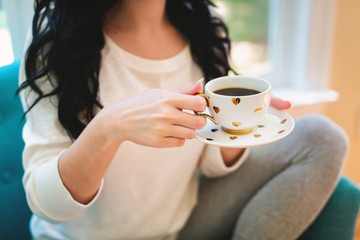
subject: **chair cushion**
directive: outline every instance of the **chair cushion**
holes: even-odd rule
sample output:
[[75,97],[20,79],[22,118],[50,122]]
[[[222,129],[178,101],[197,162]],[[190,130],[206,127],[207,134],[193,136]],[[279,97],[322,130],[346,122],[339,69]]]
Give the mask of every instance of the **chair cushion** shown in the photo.
[[342,177],[334,192],[326,205],[320,214],[312,224],[298,240],[309,240],[313,239],[320,240],[353,240],[357,217],[358,215],[360,203],[360,191],[354,183],[345,177]]
[[0,221],[0,238],[5,239],[30,239],[28,227],[31,214],[26,202],[25,194],[22,183],[23,170],[22,163],[22,152],[24,144],[22,140],[21,133],[23,124],[21,120],[23,113],[19,97],[15,97],[15,93],[18,86],[18,81],[19,61],[10,65],[0,68],[0,130],[1,134],[0,143],[0,191],[1,195],[0,200],[0,210],[1,214]]

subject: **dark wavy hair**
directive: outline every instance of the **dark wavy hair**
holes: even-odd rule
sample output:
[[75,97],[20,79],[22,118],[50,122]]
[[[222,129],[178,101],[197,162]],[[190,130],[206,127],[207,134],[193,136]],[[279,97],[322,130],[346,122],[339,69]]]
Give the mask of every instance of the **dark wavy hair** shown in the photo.
[[[26,79],[20,86],[17,93],[29,87],[39,95],[29,106],[25,113],[29,112],[41,99],[53,96],[58,98],[58,119],[72,139],[76,139],[87,125],[79,118],[84,115],[87,122],[94,118],[96,106],[103,108],[98,98],[101,51],[105,44],[102,25],[105,14],[115,5],[118,0],[35,0],[34,6],[35,10],[32,26],[32,41],[27,50],[25,58],[25,69]],[[178,29],[189,42],[193,59],[201,68],[206,82],[216,77],[227,75],[231,68],[229,64],[230,41],[228,35],[228,31],[223,21],[210,13],[209,5],[215,6],[210,0],[168,0],[166,6],[166,13],[172,25]],[[39,85],[38,80],[44,77],[52,84],[53,88],[50,92],[43,92]]]

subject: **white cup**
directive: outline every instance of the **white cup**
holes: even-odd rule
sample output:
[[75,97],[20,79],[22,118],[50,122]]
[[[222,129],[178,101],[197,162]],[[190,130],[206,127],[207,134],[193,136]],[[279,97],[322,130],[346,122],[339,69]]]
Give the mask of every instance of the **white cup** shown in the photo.
[[[226,76],[210,80],[205,86],[205,94],[199,94],[207,100],[208,105],[211,116],[203,113],[197,113],[197,114],[208,118],[216,124],[219,124],[225,132],[238,135],[247,134],[255,130],[259,122],[265,118],[270,103],[271,95],[271,84],[267,81],[261,78],[246,76]],[[216,93],[219,89],[227,89],[230,88],[241,88],[255,90],[259,92],[251,95],[237,96],[233,95],[229,96]]]

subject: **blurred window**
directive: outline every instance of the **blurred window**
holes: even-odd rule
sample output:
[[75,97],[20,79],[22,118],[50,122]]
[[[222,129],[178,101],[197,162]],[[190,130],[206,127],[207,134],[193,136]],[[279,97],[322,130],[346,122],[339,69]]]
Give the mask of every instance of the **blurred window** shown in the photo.
[[14,61],[18,61],[22,58],[24,50],[24,46],[26,39],[27,33],[29,32],[32,21],[34,0],[0,0],[0,66],[10,64]]
[[220,14],[227,25],[232,43],[231,57],[233,66],[238,73],[248,75],[262,76],[272,82],[274,89],[282,88],[304,90],[328,90],[328,83],[332,41],[336,0],[321,0],[317,1],[309,0],[213,0],[218,7],[214,9]]
[[227,24],[232,45],[231,58],[233,62],[233,66],[236,71],[242,74],[247,74],[256,75],[263,74],[271,70],[271,63],[269,60],[268,44],[269,44],[268,38],[269,9],[270,2],[267,0],[216,0],[217,10]]
[[6,20],[6,13],[2,7],[1,0],[0,2],[0,67],[3,66],[10,64],[14,61],[14,57],[11,39],[9,29]]

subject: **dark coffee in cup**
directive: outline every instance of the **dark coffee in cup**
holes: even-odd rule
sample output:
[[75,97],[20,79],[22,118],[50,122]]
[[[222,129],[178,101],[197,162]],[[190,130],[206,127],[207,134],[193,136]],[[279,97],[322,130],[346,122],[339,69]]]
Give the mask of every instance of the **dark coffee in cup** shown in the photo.
[[248,76],[226,76],[213,79],[205,85],[205,94],[209,107],[208,109],[210,113],[209,119],[213,118],[215,124],[219,124],[224,132],[234,135],[240,135],[247,134],[253,131],[261,121],[263,121],[266,116],[270,102],[271,94],[271,84],[267,81],[260,78]]
[[214,93],[221,95],[230,96],[243,96],[252,95],[260,93],[260,91],[254,89],[242,88],[237,87],[234,87],[230,88],[225,88],[219,89],[214,91]]

